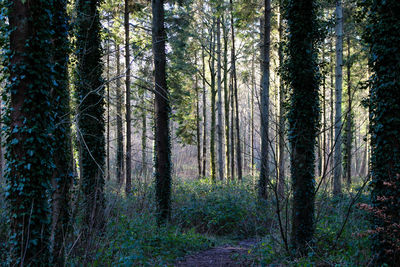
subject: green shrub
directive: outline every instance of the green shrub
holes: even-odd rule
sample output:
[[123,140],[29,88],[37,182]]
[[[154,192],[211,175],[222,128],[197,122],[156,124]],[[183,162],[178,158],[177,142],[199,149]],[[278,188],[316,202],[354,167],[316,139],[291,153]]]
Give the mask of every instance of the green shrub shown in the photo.
[[201,181],[181,182],[177,182],[174,187],[173,212],[173,216],[172,220],[174,224],[180,225],[184,228],[195,228],[197,232],[221,236],[229,236],[234,238],[241,239],[257,235],[261,235],[267,233],[267,228],[269,209],[264,204],[258,203],[256,193],[249,182],[245,182],[238,184],[229,184],[225,185],[220,183],[216,184],[209,183],[206,179]]

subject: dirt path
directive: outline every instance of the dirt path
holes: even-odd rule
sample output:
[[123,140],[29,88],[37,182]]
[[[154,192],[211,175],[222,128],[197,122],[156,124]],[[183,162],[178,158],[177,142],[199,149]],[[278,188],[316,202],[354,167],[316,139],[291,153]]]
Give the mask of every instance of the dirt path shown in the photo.
[[176,267],[209,267],[232,266],[254,266],[254,265],[247,256],[249,255],[248,250],[255,246],[256,240],[252,239],[239,242],[237,245],[226,245],[214,248],[194,254],[187,256],[180,261],[175,264]]

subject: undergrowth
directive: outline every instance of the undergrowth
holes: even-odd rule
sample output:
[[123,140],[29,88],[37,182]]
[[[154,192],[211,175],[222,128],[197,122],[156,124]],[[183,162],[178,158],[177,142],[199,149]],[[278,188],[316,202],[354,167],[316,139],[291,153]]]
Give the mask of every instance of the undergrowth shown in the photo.
[[[207,180],[185,181],[177,179],[173,183],[172,215],[170,223],[164,226],[158,227],[156,220],[153,186],[136,185],[132,195],[128,197],[118,194],[118,190],[108,190],[107,200],[108,206],[106,210],[107,218],[107,224],[102,234],[96,242],[96,253],[92,255],[91,264],[95,266],[162,266],[171,265],[175,260],[195,251],[202,250],[227,242],[266,234],[268,227],[268,214],[265,203],[258,203],[253,185],[249,181],[239,184],[212,183]],[[84,260],[77,256],[69,258],[69,265],[77,266]]]
[[266,266],[270,264],[282,264],[290,266],[366,266],[370,264],[371,255],[370,246],[371,246],[369,237],[358,235],[369,229],[370,223],[367,213],[357,207],[357,203],[369,203],[369,192],[364,192],[354,202],[355,194],[360,188],[354,187],[352,195],[348,192],[337,198],[322,194],[318,194],[316,198],[316,215],[315,232],[313,243],[309,245],[309,251],[307,255],[300,257],[293,257],[294,252],[287,252],[282,243],[276,230],[275,235],[270,235],[264,236],[251,253],[253,258],[262,266]]
[[[368,266],[371,255],[369,237],[357,235],[369,229],[368,213],[357,208],[357,203],[369,203],[369,192],[364,192],[357,201],[352,201],[358,189],[355,185],[351,193],[345,193],[341,198],[333,198],[328,194],[318,194],[316,198],[316,212],[315,237],[307,255],[302,257],[293,257],[285,250],[275,210],[277,204],[272,195],[268,201],[259,201],[252,179],[246,179],[241,183],[212,183],[208,180],[185,180],[175,179],[173,184],[172,213],[170,223],[161,227],[157,227],[154,198],[154,189],[152,185],[136,184],[132,194],[127,197],[113,186],[107,185],[106,227],[96,238],[95,247],[88,264],[90,266],[171,266],[178,259],[194,252],[223,244],[251,238],[257,239],[257,244],[246,256],[258,265],[281,264],[289,266]],[[67,244],[67,266],[82,266],[83,259],[75,250],[79,249],[79,242],[75,242],[78,237],[81,225],[78,210],[74,226],[74,237]],[[6,205],[0,197],[0,248],[4,253],[7,238]],[[284,233],[290,236],[290,202],[281,203],[281,220],[284,224]],[[346,219],[347,220],[340,236],[338,235]]]

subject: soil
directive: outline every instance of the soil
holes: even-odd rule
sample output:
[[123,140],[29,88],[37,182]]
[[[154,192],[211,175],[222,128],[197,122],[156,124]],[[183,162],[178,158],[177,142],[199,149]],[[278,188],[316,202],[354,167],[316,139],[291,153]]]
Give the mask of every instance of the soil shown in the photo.
[[210,267],[233,266],[257,266],[250,258],[249,250],[253,248],[257,244],[256,240],[252,239],[253,240],[246,240],[242,241],[235,245],[225,245],[207,250],[194,254],[186,256],[175,264],[176,267]]

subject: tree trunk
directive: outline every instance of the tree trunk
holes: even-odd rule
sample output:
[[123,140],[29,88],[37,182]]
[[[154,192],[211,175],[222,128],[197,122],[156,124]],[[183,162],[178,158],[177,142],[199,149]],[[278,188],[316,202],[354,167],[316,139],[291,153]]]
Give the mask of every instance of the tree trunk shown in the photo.
[[213,182],[216,180],[216,169],[215,146],[215,141],[216,119],[216,95],[217,91],[215,89],[215,22],[213,18],[212,28],[210,30],[211,34],[210,35],[210,48],[209,67],[211,78],[211,84],[210,88],[211,92],[211,117],[210,138],[210,175]]
[[52,27],[54,30],[55,36],[53,40],[53,56],[55,76],[58,86],[53,88],[52,93],[52,105],[56,114],[55,123],[56,127],[54,133],[54,137],[57,145],[54,148],[54,160],[55,168],[53,174],[52,185],[53,189],[52,204],[52,215],[51,240],[50,247],[52,254],[52,263],[57,266],[65,266],[65,261],[64,257],[65,251],[65,246],[70,228],[70,191],[74,178],[71,131],[70,110],[70,95],[68,79],[68,55],[69,51],[68,30],[65,26],[68,22],[67,11],[67,1],[63,0],[56,0],[54,3],[54,10],[55,14]]
[[369,108],[370,117],[371,170],[370,174],[372,179],[370,185],[372,189],[371,196],[372,201],[370,214],[373,225],[372,244],[372,266],[400,266],[399,240],[400,200],[400,140],[399,136],[400,124],[400,68],[399,47],[400,37],[398,29],[400,22],[400,2],[396,0],[389,0],[380,2],[367,2],[368,8],[368,17],[366,21],[369,30],[364,35],[370,50],[369,65],[373,73],[371,80]]
[[338,0],[336,2],[336,59],[335,82],[335,95],[336,99],[335,106],[335,138],[334,161],[334,173],[333,194],[336,196],[341,194],[342,164],[342,148],[341,150],[342,144],[341,134],[342,128],[342,112],[341,108],[342,100],[342,77],[343,55],[343,20],[342,1]]
[[260,94],[261,98],[261,130],[260,128],[261,136],[261,156],[259,186],[259,197],[267,200],[267,186],[269,178],[269,138],[268,134],[269,128],[269,90],[270,82],[269,84],[270,73],[269,75],[270,67],[270,42],[271,20],[271,0],[264,0],[264,18],[260,19],[261,33],[261,71],[262,75],[261,82],[261,90]]
[[8,17],[10,33],[8,61],[9,78],[12,82],[7,85],[6,94],[10,105],[6,114],[6,118],[8,130],[6,138],[6,149],[7,157],[6,178],[8,182],[7,195],[10,232],[9,266],[23,266],[27,265],[38,266],[49,263],[49,251],[48,247],[49,235],[49,228],[48,219],[50,214],[48,204],[47,194],[52,174],[52,149],[51,144],[55,141],[48,132],[54,125],[50,123],[52,116],[50,103],[52,86],[54,81],[51,75],[52,59],[48,51],[52,51],[51,42],[53,37],[48,23],[51,19],[51,12],[42,12],[43,9],[53,10],[54,6],[48,1],[12,1],[9,10]]
[[117,114],[117,156],[116,172],[117,182],[120,188],[124,180],[123,179],[124,167],[123,134],[123,123],[122,106],[124,101],[123,96],[121,83],[120,58],[120,47],[118,43],[116,46],[116,59],[117,77],[116,82]]
[[314,230],[314,214],[315,180],[314,174],[315,162],[315,139],[317,135],[317,130],[319,114],[318,101],[319,97],[318,92],[319,88],[316,57],[318,52],[315,43],[315,37],[317,13],[315,1],[311,0],[305,0],[301,1],[293,0],[289,0],[287,7],[287,19],[289,28],[288,41],[288,81],[292,89],[291,102],[290,111],[288,115],[289,127],[289,139],[291,147],[291,172],[293,191],[292,225],[291,242],[293,247],[298,254],[305,255],[312,239]]
[[231,20],[232,42],[232,50],[231,54],[232,58],[232,64],[233,83],[234,99],[235,104],[236,136],[236,143],[237,141],[236,150],[237,164],[238,180],[242,180],[242,157],[241,148],[240,131],[239,114],[238,93],[237,78],[236,67],[235,44],[234,19],[233,21],[233,0],[230,0],[231,16]]
[[[107,35],[106,46],[106,54],[107,52],[106,61],[106,77],[107,103],[107,128],[106,153],[107,169],[106,178],[108,182],[110,179],[110,100],[110,49],[110,39],[109,35]],[[109,15],[107,15],[108,29],[110,29],[110,20]]]
[[147,113],[146,108],[145,97],[146,91],[142,90],[140,97],[142,109],[141,110],[142,129],[141,138],[141,145],[142,153],[141,158],[142,156],[141,163],[141,170],[142,176],[147,177],[147,119],[146,115]]
[[82,240],[84,243],[86,257],[93,244],[93,236],[104,224],[104,185],[105,157],[106,153],[105,148],[104,94],[104,80],[102,79],[103,67],[101,61],[100,18],[98,9],[100,1],[81,1],[77,2],[77,10],[81,14],[77,19],[77,46],[77,74],[76,89],[79,103],[78,118],[78,127],[80,135],[80,142],[81,162],[80,167],[81,183],[84,199],[85,211],[83,235]]
[[218,172],[219,180],[223,180],[224,176],[224,172],[223,151],[223,133],[222,110],[222,86],[221,73],[222,69],[221,60],[221,34],[220,30],[221,20],[220,15],[218,15],[217,22],[217,75],[218,97],[217,107],[218,113],[218,123],[217,127],[218,141]]
[[[285,109],[285,99],[286,95],[285,91],[284,82],[280,74],[279,79],[279,130],[278,134],[279,142],[279,163],[278,184],[278,188],[279,196],[282,197],[284,196],[285,182]],[[279,35],[279,46],[278,50],[279,66],[280,68],[283,64],[283,17],[281,13],[283,12],[283,7],[282,0],[280,0],[279,5],[279,29],[278,27]]]
[[254,136],[255,132],[254,119],[254,94],[256,90],[255,71],[254,61],[255,61],[254,55],[253,53],[252,62],[252,67],[251,74],[252,72],[251,83],[250,109],[251,115],[250,114],[251,123],[250,121],[251,126],[250,135],[251,141],[250,139],[251,154],[250,152],[251,160],[251,175],[253,179],[255,175],[255,146],[254,148],[255,143]]
[[[225,125],[225,140],[226,148],[225,152],[226,152],[225,156],[226,160],[226,180],[230,180],[231,175],[230,164],[230,135],[229,126],[230,128],[229,121],[229,105],[230,97],[228,85],[228,31],[226,26],[224,22],[222,27],[223,31],[224,49],[224,55],[223,59],[224,63],[224,93]],[[223,16],[221,20],[225,21]]]
[[346,123],[346,159],[345,168],[344,173],[345,171],[347,187],[349,188],[351,184],[352,157],[352,141],[353,137],[352,128],[352,105],[351,82],[351,65],[350,44],[351,46],[350,39],[350,35],[348,35],[347,38],[347,89],[348,105]]
[[152,0],[152,12],[153,16],[152,23],[152,36],[155,72],[155,120],[155,170],[156,192],[156,200],[158,211],[158,223],[162,224],[166,223],[170,216],[171,180],[171,145],[169,124],[170,110],[169,92],[166,80],[166,54],[165,50],[166,36],[164,25],[164,0]]
[[[196,137],[197,155],[198,175],[199,180],[201,177],[202,172],[201,159],[201,138],[200,119],[200,112],[199,93],[198,79],[198,75],[196,72],[195,77],[195,82],[196,102]],[[195,52],[195,66],[199,65],[198,64],[197,59],[197,52]]]
[[205,61],[204,48],[202,48],[202,77],[203,85],[202,83],[203,89],[203,153],[202,158],[203,156],[203,160],[202,169],[203,167],[202,174],[203,179],[206,175],[207,152],[207,107],[206,90],[205,65]]
[[233,73],[231,73],[230,95],[231,109],[231,130],[230,134],[231,138],[231,161],[231,179],[234,180],[235,178],[235,133],[234,129],[235,124],[234,117],[235,109],[234,102],[234,98],[233,79]]
[[126,188],[125,190],[127,195],[131,192],[132,186],[131,176],[132,174],[131,166],[132,162],[131,157],[131,112],[130,79],[131,72],[130,55],[130,38],[129,29],[130,31],[129,22],[129,0],[125,0],[124,22],[125,34],[125,57],[126,77],[125,81],[126,97]]

